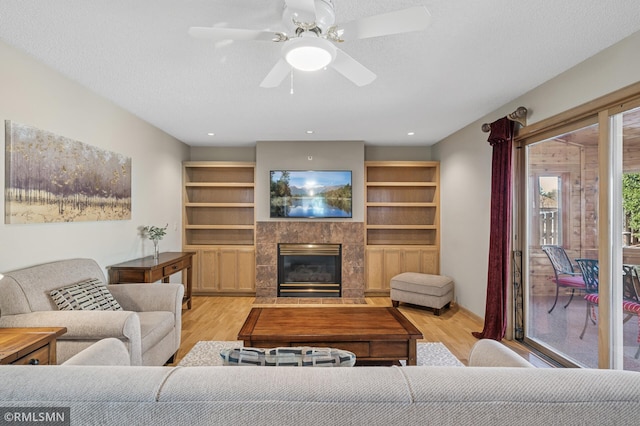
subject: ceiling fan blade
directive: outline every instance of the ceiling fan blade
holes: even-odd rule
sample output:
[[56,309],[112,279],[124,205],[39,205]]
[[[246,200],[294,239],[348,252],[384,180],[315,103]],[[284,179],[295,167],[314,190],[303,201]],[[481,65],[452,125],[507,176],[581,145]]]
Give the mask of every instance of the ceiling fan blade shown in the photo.
[[268,88],[273,88],[279,86],[291,71],[291,67],[282,57],[271,70],[261,83],[259,87]]
[[314,22],[316,15],[315,0],[285,0],[287,7],[299,13],[303,14],[305,21],[310,22]]
[[192,37],[212,40],[217,41],[227,40],[242,41],[250,41],[254,40],[263,41],[279,41],[279,37],[277,33],[270,31],[225,28],[207,27],[190,27],[188,32]]
[[338,72],[358,86],[363,86],[371,83],[377,76],[372,72],[340,49],[336,49],[336,55],[335,59],[331,65]]
[[343,30],[340,38],[345,41],[349,40],[360,39],[424,30],[428,26],[431,16],[428,10],[423,5],[409,8],[383,14],[376,15],[359,19],[340,25],[339,30]]

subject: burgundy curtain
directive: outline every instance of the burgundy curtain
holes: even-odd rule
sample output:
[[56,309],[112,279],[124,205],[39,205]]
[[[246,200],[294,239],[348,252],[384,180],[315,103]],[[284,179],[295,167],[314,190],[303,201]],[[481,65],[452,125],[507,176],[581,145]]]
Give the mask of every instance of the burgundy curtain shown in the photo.
[[509,281],[511,252],[511,207],[512,203],[511,186],[512,153],[514,122],[504,117],[491,124],[491,131],[488,140],[493,147],[492,162],[490,243],[488,266],[487,291],[484,328],[482,332],[472,332],[476,338],[487,338],[500,341],[504,336],[506,328],[506,321],[507,285]]

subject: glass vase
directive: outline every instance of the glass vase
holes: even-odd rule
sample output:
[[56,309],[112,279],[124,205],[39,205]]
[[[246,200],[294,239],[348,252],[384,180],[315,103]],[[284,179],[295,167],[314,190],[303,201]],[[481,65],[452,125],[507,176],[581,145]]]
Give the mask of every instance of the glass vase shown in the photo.
[[156,262],[159,258],[159,240],[155,239],[153,241],[152,239],[154,246],[153,258]]

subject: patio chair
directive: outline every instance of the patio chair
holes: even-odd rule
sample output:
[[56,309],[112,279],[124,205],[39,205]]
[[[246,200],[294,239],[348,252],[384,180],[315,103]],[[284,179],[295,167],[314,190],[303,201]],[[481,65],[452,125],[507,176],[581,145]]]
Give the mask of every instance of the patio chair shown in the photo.
[[581,291],[585,291],[585,285],[581,273],[575,270],[568,256],[562,247],[555,245],[543,245],[541,248],[548,257],[553,267],[555,276],[552,280],[556,285],[556,292],[554,302],[548,313],[552,312],[556,305],[558,300],[559,291],[560,287],[571,288],[571,295],[569,300],[564,307],[565,309],[570,304],[574,296],[576,290]]
[[[622,323],[628,322],[634,315],[638,318],[638,334],[637,341],[639,345],[634,358],[637,359],[640,357],[640,298],[638,294],[638,288],[640,288],[640,283],[635,266],[629,265],[623,265],[623,310],[626,315]],[[587,310],[584,327],[580,336],[581,340],[584,335],[590,318],[595,325],[595,321],[590,314],[590,310],[594,309],[598,304],[599,300],[598,287],[598,260],[592,259],[575,259],[580,267],[586,287],[586,292],[585,299],[587,302]]]
[[639,345],[634,358],[637,359],[640,357],[640,297],[638,293],[640,288],[640,281],[635,266],[627,265],[623,265],[624,274],[623,279],[623,309],[627,316],[622,320],[626,323],[635,315],[638,320],[638,334],[637,341]]
[[595,320],[590,313],[598,304],[599,298],[598,290],[599,276],[599,268],[597,259],[575,259],[581,271],[585,285],[585,295],[584,297],[587,303],[585,323],[579,339],[583,339],[589,319],[595,324]]

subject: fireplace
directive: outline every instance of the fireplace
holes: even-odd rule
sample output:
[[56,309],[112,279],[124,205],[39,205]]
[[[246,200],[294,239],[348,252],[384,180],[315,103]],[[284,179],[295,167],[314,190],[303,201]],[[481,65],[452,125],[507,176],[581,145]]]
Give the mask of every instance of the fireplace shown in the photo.
[[342,248],[341,244],[278,244],[278,282],[277,293],[278,297],[341,297],[342,290],[341,281],[342,258],[341,254]]
[[[348,303],[364,303],[364,285],[365,281],[364,266],[364,222],[326,221],[258,221],[256,225],[256,300],[260,303],[274,303],[279,299],[286,299],[278,296],[278,244],[286,244],[307,245],[311,239],[314,244],[322,245],[327,244],[339,244],[341,256],[340,281],[340,298]],[[295,297],[288,297],[283,303],[295,303]],[[331,298],[325,298],[326,302],[332,302]]]

